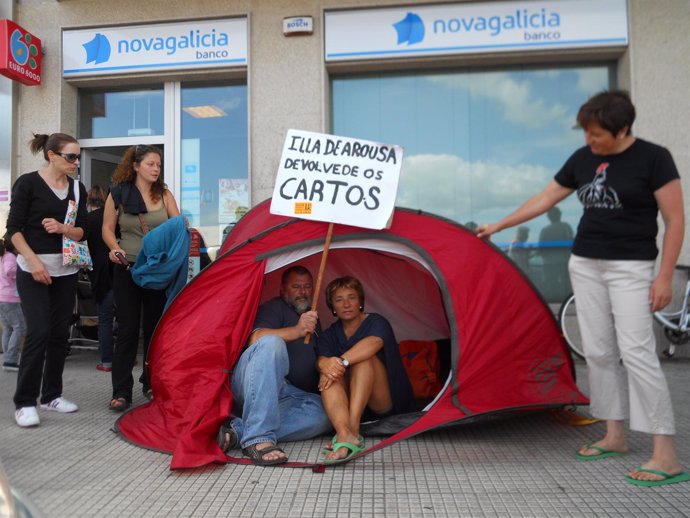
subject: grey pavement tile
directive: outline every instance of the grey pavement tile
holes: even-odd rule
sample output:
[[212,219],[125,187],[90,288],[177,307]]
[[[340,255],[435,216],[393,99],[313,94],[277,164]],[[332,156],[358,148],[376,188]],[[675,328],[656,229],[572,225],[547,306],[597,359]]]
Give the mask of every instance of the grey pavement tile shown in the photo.
[[[624,476],[629,469],[646,460],[651,444],[650,437],[632,431],[629,436],[631,450],[628,456],[593,462],[579,462],[573,455],[580,445],[596,440],[603,432],[603,424],[569,428],[546,415],[537,413],[456,426],[419,435],[320,474],[307,469],[267,468],[240,465],[212,466],[180,472],[169,471],[169,455],[142,449],[126,442],[110,431],[116,416],[106,408],[110,398],[110,376],[94,369],[99,356],[92,351],[76,351],[68,360],[64,375],[65,396],[80,405],[80,411],[71,415],[40,412],[42,423],[37,429],[23,430],[14,425],[12,398],[17,374],[0,371],[0,458],[13,484],[25,493],[49,517],[296,517],[421,517],[572,517],[650,515],[659,516],[690,516],[690,487],[686,484],[656,488],[638,488],[625,483]],[[677,416],[677,444],[681,459],[690,470],[690,386],[687,382],[690,361],[679,358],[664,362]],[[284,445],[292,460],[317,461],[326,438]],[[585,366],[577,363],[580,387],[586,392]],[[376,444],[381,438],[367,437],[368,444]],[[135,394],[135,404],[143,404],[143,396]]]

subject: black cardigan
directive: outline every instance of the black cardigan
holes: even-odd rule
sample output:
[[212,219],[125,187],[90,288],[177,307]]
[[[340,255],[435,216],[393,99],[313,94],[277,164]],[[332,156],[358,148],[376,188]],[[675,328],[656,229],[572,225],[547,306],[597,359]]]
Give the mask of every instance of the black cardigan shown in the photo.
[[93,263],[93,270],[88,273],[92,284],[92,289],[96,302],[100,303],[109,290],[112,289],[112,278],[114,263],[109,260],[109,248],[102,239],[102,228],[104,208],[97,208],[88,213],[88,234],[84,234],[88,240],[88,244]]
[[[57,233],[53,234],[46,232],[42,224],[43,218],[52,218],[64,223],[69,200],[74,200],[73,183],[74,179],[68,177],[69,186],[67,198],[63,200],[59,199],[37,171],[21,175],[13,185],[10,207],[7,223],[7,238],[11,239],[12,235],[17,232],[21,232],[27,243],[36,254],[62,253],[62,234]],[[87,215],[86,204],[87,194],[84,185],[79,182],[80,197],[75,226],[83,229],[86,237],[87,225]]]

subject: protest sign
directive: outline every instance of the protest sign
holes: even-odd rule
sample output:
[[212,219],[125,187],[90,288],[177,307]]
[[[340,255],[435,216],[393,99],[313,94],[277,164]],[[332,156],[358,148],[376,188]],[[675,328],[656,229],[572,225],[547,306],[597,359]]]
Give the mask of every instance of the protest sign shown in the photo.
[[286,137],[275,185],[270,213],[374,229],[383,229],[389,226],[395,204],[403,154],[402,147],[364,140],[290,129]]

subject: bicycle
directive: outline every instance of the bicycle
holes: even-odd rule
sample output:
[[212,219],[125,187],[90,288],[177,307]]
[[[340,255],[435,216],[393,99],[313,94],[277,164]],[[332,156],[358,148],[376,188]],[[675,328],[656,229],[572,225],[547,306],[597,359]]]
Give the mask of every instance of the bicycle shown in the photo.
[[558,323],[562,334],[568,346],[573,354],[584,360],[584,353],[582,347],[582,343],[579,325],[577,319],[576,306],[574,294],[571,293],[564,301],[561,306],[558,313]]
[[[662,352],[668,359],[674,356],[676,346],[681,346],[690,343],[690,266],[677,265],[676,269],[687,273],[688,277],[686,284],[682,305],[678,311],[658,311],[653,314],[654,320],[661,325],[665,336],[670,341],[669,348]],[[573,293],[565,299],[560,308],[558,315],[558,322],[563,336],[572,353],[580,358],[584,358],[582,343],[577,316],[575,299]]]
[[670,344],[668,349],[662,352],[667,357],[672,357],[675,353],[676,346],[681,346],[690,343],[690,266],[682,265],[676,265],[676,269],[687,273],[687,278],[682,305],[678,311],[672,311],[668,312],[660,311],[654,313],[654,319],[663,327],[664,333]]

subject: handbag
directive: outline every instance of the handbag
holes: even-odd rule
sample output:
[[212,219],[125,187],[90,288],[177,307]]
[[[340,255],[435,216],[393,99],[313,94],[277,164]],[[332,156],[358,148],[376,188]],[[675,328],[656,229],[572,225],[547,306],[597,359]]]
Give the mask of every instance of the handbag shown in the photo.
[[[93,269],[93,264],[88,245],[86,240],[80,242],[72,239],[63,234],[63,265],[68,266],[75,265],[81,268]],[[71,226],[75,225],[79,201],[79,182],[75,179],[73,182],[74,200],[69,200],[64,224]]]

